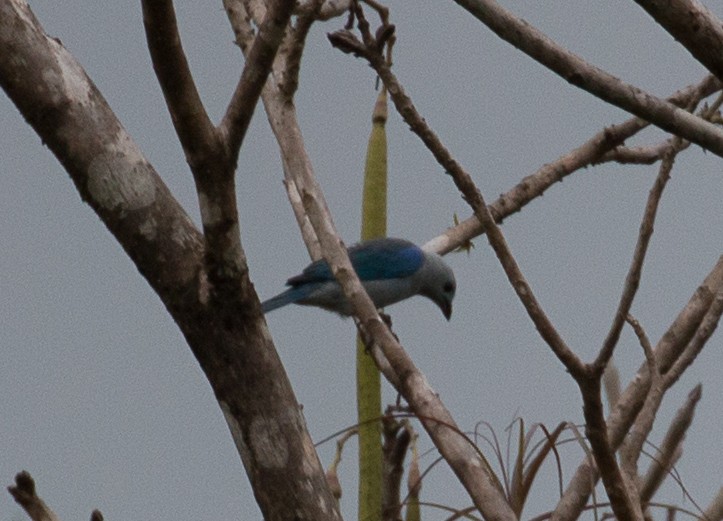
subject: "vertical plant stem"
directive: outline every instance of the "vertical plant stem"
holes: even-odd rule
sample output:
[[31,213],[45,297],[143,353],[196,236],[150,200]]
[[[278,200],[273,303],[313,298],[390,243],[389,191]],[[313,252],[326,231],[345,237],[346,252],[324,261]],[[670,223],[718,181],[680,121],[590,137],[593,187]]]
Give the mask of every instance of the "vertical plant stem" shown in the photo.
[[[358,520],[363,521],[382,518],[382,468],[381,413],[381,387],[380,374],[359,335],[357,335],[357,400],[359,431],[359,499]],[[372,120],[372,129],[368,145],[363,190],[361,239],[366,240],[386,235],[387,186],[387,149],[385,125],[387,117],[387,103],[386,92],[383,88],[375,104]]]

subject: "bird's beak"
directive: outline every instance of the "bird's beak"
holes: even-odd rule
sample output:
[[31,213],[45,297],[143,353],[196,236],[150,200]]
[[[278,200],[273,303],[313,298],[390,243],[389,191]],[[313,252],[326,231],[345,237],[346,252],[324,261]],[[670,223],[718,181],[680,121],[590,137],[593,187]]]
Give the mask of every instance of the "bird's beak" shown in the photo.
[[451,319],[452,311],[452,303],[450,302],[446,301],[441,303],[440,307],[445,317],[448,321]]

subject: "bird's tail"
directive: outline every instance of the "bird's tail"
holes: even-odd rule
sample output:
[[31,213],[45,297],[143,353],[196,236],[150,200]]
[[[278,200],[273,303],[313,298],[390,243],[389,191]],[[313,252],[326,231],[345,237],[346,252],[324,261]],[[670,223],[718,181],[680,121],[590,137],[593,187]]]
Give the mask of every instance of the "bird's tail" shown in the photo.
[[293,287],[261,303],[263,312],[267,313],[288,304],[295,303],[307,296],[309,292],[309,288],[303,286]]

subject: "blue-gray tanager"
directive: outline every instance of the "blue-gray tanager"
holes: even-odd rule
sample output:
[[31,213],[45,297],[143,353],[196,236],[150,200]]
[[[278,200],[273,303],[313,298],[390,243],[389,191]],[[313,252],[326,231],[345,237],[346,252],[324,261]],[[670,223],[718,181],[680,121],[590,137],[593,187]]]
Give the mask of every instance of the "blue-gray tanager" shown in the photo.
[[[442,311],[449,321],[452,311],[452,302],[455,295],[456,285],[454,274],[439,255],[422,250],[409,241],[392,238],[381,238],[362,242],[351,247],[348,251],[351,262],[365,289],[377,308],[381,308],[403,300],[415,295],[422,295],[432,300]],[[287,284],[290,288],[278,295],[262,303],[264,313],[268,312],[291,303],[320,307],[347,316],[352,314],[351,307],[325,260],[318,260],[305,268],[301,274],[288,279]]]

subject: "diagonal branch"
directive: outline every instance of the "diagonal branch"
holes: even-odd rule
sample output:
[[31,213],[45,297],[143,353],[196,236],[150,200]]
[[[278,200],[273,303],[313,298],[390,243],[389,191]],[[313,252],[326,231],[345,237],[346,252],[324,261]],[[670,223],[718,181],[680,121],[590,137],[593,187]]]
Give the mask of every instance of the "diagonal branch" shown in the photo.
[[636,115],[669,132],[684,138],[723,157],[723,130],[708,122],[615,77],[588,63],[581,58],[558,45],[538,30],[500,6],[493,0],[454,0],[498,35],[572,84],[611,104]]
[[640,492],[641,501],[645,504],[649,502],[682,452],[682,445],[686,432],[692,423],[696,407],[702,395],[702,384],[697,384],[689,393],[683,405],[679,408],[651,462],[645,476],[641,479]]
[[191,166],[197,164],[196,156],[218,145],[214,127],[206,112],[197,89],[182,47],[172,0],[142,0],[143,18],[147,41],[153,65],[166,101],[177,134]]
[[684,350],[665,373],[664,384],[667,387],[672,386],[680,377],[685,370],[690,366],[701,351],[718,326],[723,310],[723,288],[720,288],[692,338]]
[[544,312],[518,266],[500,229],[497,225],[485,203],[483,196],[466,171],[453,157],[417,110],[411,99],[405,92],[383,55],[380,45],[372,35],[361,10],[357,5],[355,12],[364,43],[359,42],[349,31],[341,31],[328,36],[332,44],[346,51],[349,45],[356,45],[359,49],[355,54],[366,59],[385,85],[398,111],[413,132],[419,136],[438,162],[450,176],[479,221],[511,284],[540,334],[558,358],[573,375],[578,377],[585,373],[584,364],[566,344]]
[[[380,318],[376,309],[361,285],[337,234],[322,192],[315,179],[311,163],[305,151],[293,101],[279,84],[276,77],[285,74],[285,62],[281,54],[274,67],[274,71],[264,89],[262,97],[270,124],[280,146],[287,182],[297,190],[305,214],[312,226],[324,256],[352,306],[362,334],[373,344],[381,348],[391,367],[398,377],[399,390],[418,416],[432,439],[464,486],[479,509],[490,520],[514,520],[514,515],[501,492],[494,486],[494,478],[478,453],[461,434],[452,417],[438,396]],[[240,11],[227,11],[235,33],[242,38],[247,32],[248,18]]]
[[[569,175],[585,167],[600,161],[607,152],[614,150],[625,141],[647,126],[647,122],[639,118],[632,118],[622,123],[606,127],[577,148],[542,167],[536,172],[523,178],[520,182],[490,205],[490,210],[498,224],[506,218],[519,211],[532,200],[542,195],[549,188]],[[428,242],[424,247],[442,254],[457,248],[466,241],[484,233],[479,220],[474,215]],[[714,77],[709,76],[697,84],[689,86],[678,91],[668,98],[669,102],[681,106],[695,105],[702,99],[721,89],[721,85]]]
[[[84,70],[57,39],[47,36],[25,0],[0,1],[0,85],[67,171],[83,199],[95,211],[160,298],[179,327],[209,381],[227,423],[265,519],[293,519],[337,520],[341,518],[306,427],[303,415],[261,315],[258,301],[242,257],[233,260],[242,268],[232,285],[233,293],[229,299],[213,299],[214,289],[209,287],[204,239],[123,127]],[[232,226],[224,232],[240,241]]]
[[635,0],[657,22],[691,53],[694,57],[716,76],[723,81],[723,22],[719,19],[698,0],[668,0],[664,2],[653,0]]
[[[698,331],[704,318],[708,313],[714,300],[716,293],[723,290],[723,256],[721,256],[710,272],[685,305],[656,346],[655,353],[659,369],[663,373],[669,370]],[[651,384],[651,377],[646,363],[641,366],[636,375],[621,395],[607,420],[609,443],[614,450],[619,447],[643,405]],[[552,516],[552,521],[563,521],[577,519],[585,506],[597,480],[597,469],[589,459],[585,458],[577,468]]]
[[251,46],[246,55],[246,63],[239,82],[218,130],[228,139],[227,145],[233,155],[237,155],[255,109],[257,103],[272,67],[273,62],[283,38],[295,4],[295,0],[273,0],[268,4],[264,20],[258,30]]
[[655,219],[663,191],[669,179],[675,157],[682,140],[677,138],[675,147],[664,157],[654,184],[650,191],[639,231],[638,238],[630,267],[628,271],[619,304],[609,331],[605,339],[596,359],[592,364],[592,370],[600,376],[603,372],[612,355],[629,312],[635,295],[639,286],[644,260],[653,231]]

